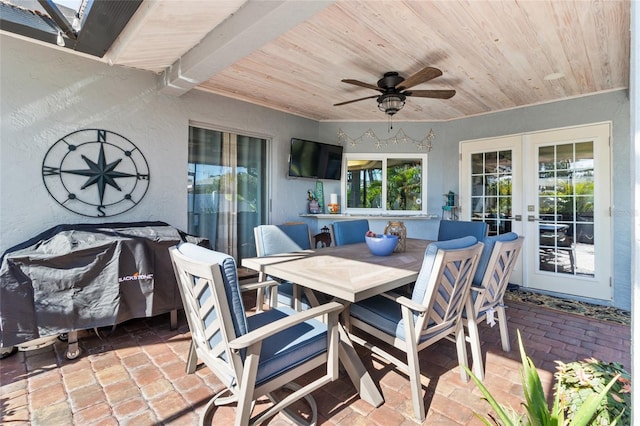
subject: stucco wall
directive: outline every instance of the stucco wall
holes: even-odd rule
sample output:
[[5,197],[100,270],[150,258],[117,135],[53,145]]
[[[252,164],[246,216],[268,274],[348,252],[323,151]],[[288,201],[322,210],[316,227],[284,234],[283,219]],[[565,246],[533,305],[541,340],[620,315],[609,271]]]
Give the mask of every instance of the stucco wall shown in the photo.
[[[318,122],[196,91],[178,98],[161,94],[157,90],[156,76],[150,73],[115,67],[0,34],[0,252],[60,223],[161,220],[186,230],[187,137],[189,121],[206,124],[221,130],[229,130],[273,139],[270,157],[271,175],[272,223],[299,220],[298,214],[304,211],[306,190],[314,185],[314,181],[286,178],[289,141],[292,136],[336,144],[339,128],[355,138],[371,127],[380,136],[388,134],[386,121],[372,123]],[[452,190],[458,193],[458,142],[462,140],[517,133],[609,120],[613,122],[613,158],[615,169],[613,185],[614,259],[614,304],[625,309],[630,309],[631,221],[632,216],[629,150],[629,101],[625,90],[601,95],[442,123],[405,123],[395,120],[393,132],[402,128],[409,136],[420,140],[432,127],[436,135],[433,152],[429,155],[428,196],[428,213],[441,214],[442,194]],[[126,213],[106,219],[88,218],[76,215],[64,209],[49,196],[42,182],[41,171],[43,157],[52,144],[67,133],[84,128],[103,128],[125,135],[144,152],[150,167],[151,180],[148,193],[139,205]],[[346,152],[377,152],[370,146],[347,147]],[[339,183],[325,182],[325,193],[339,192]],[[388,151],[409,152],[410,148],[402,145],[387,146]]]
[[[272,221],[276,223],[295,219],[306,207],[305,197],[310,181],[285,179],[290,137],[317,139],[317,122],[209,94],[194,92],[178,98],[157,92],[157,78],[153,73],[112,66],[0,34],[1,61],[0,66],[0,253],[50,227],[63,223],[92,223],[161,220],[186,231],[187,175],[187,139],[190,120],[206,124],[222,130],[242,131],[272,139],[272,181],[278,181],[278,185],[271,185],[273,201]],[[41,175],[42,161],[49,147],[66,134],[84,128],[101,128],[121,134],[139,147],[149,163],[151,179],[148,192],[140,204],[124,214],[102,219],[79,216],[58,205],[45,190]]]
[[[631,234],[633,213],[631,177],[631,164],[629,160],[630,126],[630,104],[627,90],[621,90],[608,93],[457,120],[435,123],[422,123],[394,121],[394,129],[389,132],[386,123],[363,122],[359,123],[327,122],[320,123],[319,136],[325,139],[336,138],[340,128],[352,138],[357,138],[370,128],[381,138],[389,137],[401,129],[412,138],[421,139],[432,127],[436,135],[428,162],[428,213],[441,214],[442,195],[450,190],[459,193],[459,141],[523,133],[605,121],[612,121],[612,137],[611,149],[613,177],[612,186],[613,252],[613,305],[627,310],[631,310]],[[345,146],[345,152],[379,152],[373,144],[362,144],[355,147]],[[402,152],[416,152],[415,146],[397,145]]]

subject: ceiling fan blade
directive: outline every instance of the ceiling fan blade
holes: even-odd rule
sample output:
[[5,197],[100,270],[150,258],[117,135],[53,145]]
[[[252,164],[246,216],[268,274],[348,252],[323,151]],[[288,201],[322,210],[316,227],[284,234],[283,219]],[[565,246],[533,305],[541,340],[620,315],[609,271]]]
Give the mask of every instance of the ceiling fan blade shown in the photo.
[[420,97],[431,98],[444,99],[448,99],[452,97],[456,94],[456,90],[411,90],[403,93],[407,96]]
[[343,79],[342,82],[359,86],[372,89],[378,91],[382,91],[378,86],[367,83],[352,79]]
[[427,67],[408,77],[397,86],[397,89],[401,90],[406,89],[425,82],[442,75],[442,71],[436,68],[432,67]]
[[339,106],[356,102],[368,99],[376,98],[380,95],[372,95],[374,96],[370,96],[352,100],[334,104],[334,106]]

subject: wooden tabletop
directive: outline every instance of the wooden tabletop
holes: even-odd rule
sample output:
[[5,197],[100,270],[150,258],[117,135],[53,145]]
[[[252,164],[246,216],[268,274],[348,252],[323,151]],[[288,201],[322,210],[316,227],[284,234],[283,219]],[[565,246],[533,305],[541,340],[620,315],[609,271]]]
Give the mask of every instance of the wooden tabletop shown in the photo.
[[352,244],[263,257],[242,259],[242,266],[316,290],[350,302],[356,302],[415,281],[422,264],[426,247],[432,241],[415,239],[407,239],[405,252],[393,253],[389,256],[376,256],[371,253],[365,243]]

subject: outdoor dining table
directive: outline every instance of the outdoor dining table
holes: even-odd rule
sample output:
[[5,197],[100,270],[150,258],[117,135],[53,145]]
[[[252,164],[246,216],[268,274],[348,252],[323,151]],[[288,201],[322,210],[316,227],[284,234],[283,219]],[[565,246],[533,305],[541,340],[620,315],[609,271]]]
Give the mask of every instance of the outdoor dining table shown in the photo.
[[[365,243],[350,244],[261,257],[242,259],[242,266],[264,273],[270,276],[293,282],[310,290],[324,293],[344,302],[353,303],[390,290],[415,282],[422,264],[426,247],[431,241],[408,238],[405,252],[395,252],[388,256],[376,256],[371,253]],[[340,360],[359,393],[364,400],[377,407],[384,402],[383,398],[355,350],[346,330],[341,327],[340,338]],[[315,298],[312,293],[308,292],[312,304]]]

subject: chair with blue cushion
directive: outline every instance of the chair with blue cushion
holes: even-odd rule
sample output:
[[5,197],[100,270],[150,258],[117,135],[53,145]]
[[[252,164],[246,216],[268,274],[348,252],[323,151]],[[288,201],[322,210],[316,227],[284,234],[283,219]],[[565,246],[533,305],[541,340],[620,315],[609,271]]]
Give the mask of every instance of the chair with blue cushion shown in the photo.
[[[254,232],[257,256],[259,257],[307,250],[312,247],[311,236],[308,225],[304,223],[296,223],[292,224],[272,225],[259,225],[254,228]],[[270,305],[273,306],[280,304],[292,307],[297,310],[308,309],[311,305],[297,284],[287,281],[278,280],[279,284],[277,287],[269,287],[270,293]],[[260,272],[259,281],[261,282],[272,279]],[[260,293],[257,297],[259,305],[262,298]]]
[[[474,304],[475,321],[479,323],[484,320],[491,326],[495,326],[495,313],[497,313],[501,337],[502,347],[505,352],[510,352],[510,345],[505,308],[503,297],[522,248],[524,238],[513,232],[488,237],[483,240],[484,246],[473,281],[470,294]],[[477,342],[478,338],[471,341]]]
[[450,240],[460,238],[467,236],[473,236],[479,241],[483,241],[488,233],[488,227],[487,223],[479,221],[458,221],[442,220],[440,222],[437,240],[440,241]]
[[[393,363],[402,371],[409,376],[415,417],[421,422],[425,420],[425,409],[421,392],[421,377],[418,355],[419,351],[443,339],[448,339],[451,334],[455,336],[461,378],[466,381],[468,376],[462,366],[467,366],[467,355],[463,321],[461,316],[464,309],[471,313],[473,307],[469,295],[471,283],[484,245],[472,237],[465,237],[460,239],[432,243],[427,247],[422,266],[410,298],[391,292],[382,294],[351,305],[349,321],[352,333],[352,340]],[[406,363],[379,347],[367,341],[362,337],[362,333],[354,334],[355,328],[363,331],[406,353]],[[482,364],[480,351],[473,351],[473,369],[478,377],[482,377]],[[474,321],[469,321],[470,329],[478,325]]]
[[[295,421],[301,421],[288,406],[304,397],[311,406],[313,420],[317,414],[316,406],[310,393],[338,378],[338,314],[344,307],[335,301],[300,313],[288,307],[278,307],[246,317],[238,280],[236,263],[233,257],[189,243],[183,243],[169,250],[192,337],[188,360],[188,373],[194,373],[199,358],[225,386],[224,390],[214,396],[205,408],[203,419],[210,416],[212,407],[237,402],[235,425],[259,424],[281,411]],[[252,415],[255,401],[267,395],[273,403],[267,410]],[[283,387],[293,392],[280,400],[273,392]],[[307,383],[312,370],[314,379],[302,388],[293,382],[304,376]],[[319,366],[326,366],[322,374],[316,374]],[[322,322],[322,316],[327,316],[327,323]]]
[[355,220],[351,220],[337,221],[333,223],[333,234],[335,245],[339,246],[348,244],[361,243],[365,242],[365,235],[369,229],[369,223],[367,219],[359,219]]

